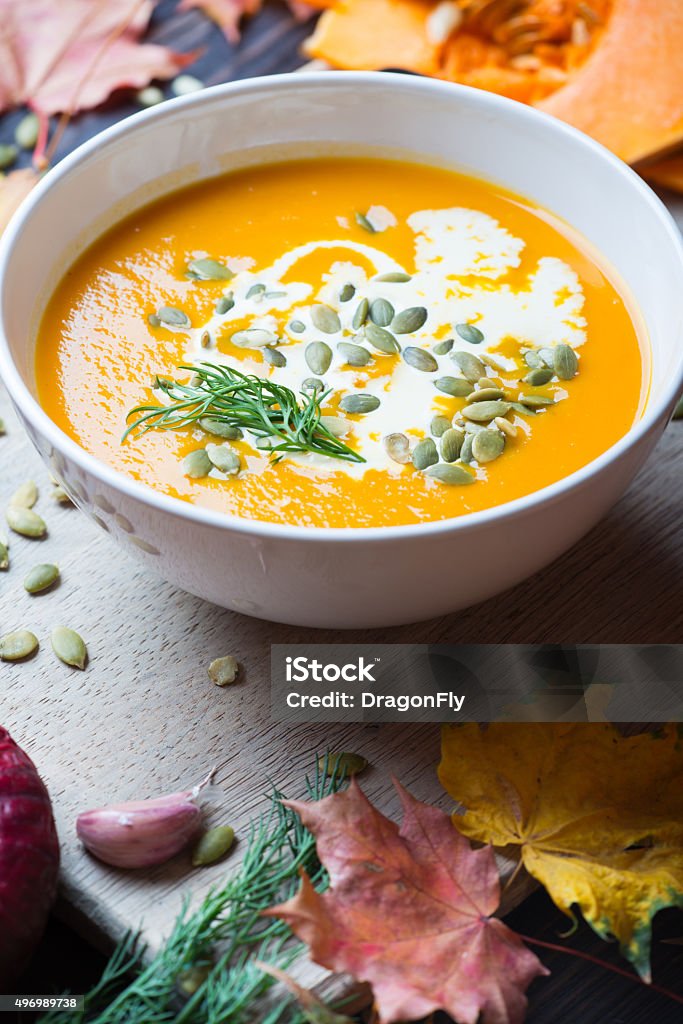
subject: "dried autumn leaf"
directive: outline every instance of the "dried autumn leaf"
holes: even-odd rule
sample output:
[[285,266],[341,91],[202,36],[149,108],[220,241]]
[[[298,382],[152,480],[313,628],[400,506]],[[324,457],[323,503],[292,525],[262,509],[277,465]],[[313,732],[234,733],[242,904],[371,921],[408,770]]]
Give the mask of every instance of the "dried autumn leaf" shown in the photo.
[[0,235],[3,232],[13,214],[23,200],[38,182],[41,175],[30,167],[13,171],[0,179]]
[[162,46],[138,41],[146,28],[154,6],[154,0],[48,0],[0,0],[0,112],[25,103],[36,112],[44,123],[52,114],[92,108],[105,101],[114,89],[123,87],[142,88],[152,79],[172,77],[196,55],[180,55]]
[[325,1004],[310,990],[302,986],[277,966],[256,960],[253,965],[282,983],[293,995],[297,1000],[303,1016],[311,1024],[355,1024],[349,1016],[338,1014]]
[[[239,25],[242,17],[255,14],[261,9],[263,0],[181,0],[178,10],[186,10],[198,7],[219,26],[230,43],[234,44],[238,42],[240,37]],[[301,0],[287,0],[289,8],[298,20],[304,20],[313,14],[313,8]]]
[[653,734],[623,737],[612,726],[599,723],[561,724],[496,724],[483,731],[477,724],[443,727],[439,778],[452,797],[466,808],[466,813],[452,816],[457,828],[469,838],[501,847],[511,844],[521,847],[522,860],[529,872],[543,884],[558,907],[570,916],[575,905],[599,936],[616,939],[643,978],[648,980],[652,917],[663,907],[683,904],[683,746],[673,725]]
[[288,802],[316,837],[318,854],[330,877],[331,889],[320,895],[305,874],[298,895],[267,913],[285,919],[296,934],[308,944],[313,960],[331,970],[348,973],[371,984],[380,1024],[417,1019],[439,1009],[448,1011],[462,1024],[520,1024],[527,1008],[524,992],[533,978],[548,972],[514,932],[493,916],[500,899],[499,877],[491,848],[473,850],[441,810],[422,804],[397,785],[404,813],[401,829],[372,806],[353,779],[348,790],[315,803]]

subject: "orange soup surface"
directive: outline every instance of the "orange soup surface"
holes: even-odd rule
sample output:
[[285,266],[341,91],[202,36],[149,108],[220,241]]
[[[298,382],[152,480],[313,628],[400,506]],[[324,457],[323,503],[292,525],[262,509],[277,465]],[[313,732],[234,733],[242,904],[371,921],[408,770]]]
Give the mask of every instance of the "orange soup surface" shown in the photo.
[[305,160],[255,167],[186,188],[140,210],[99,238],[67,271],[47,305],[35,348],[40,402],[56,423],[86,450],[132,478],[182,500],[243,518],[320,527],[386,526],[447,519],[502,504],[552,484],[590,462],[621,438],[642,413],[648,386],[647,345],[611,272],[575,232],[551,214],[491,184],[429,166],[366,158]]

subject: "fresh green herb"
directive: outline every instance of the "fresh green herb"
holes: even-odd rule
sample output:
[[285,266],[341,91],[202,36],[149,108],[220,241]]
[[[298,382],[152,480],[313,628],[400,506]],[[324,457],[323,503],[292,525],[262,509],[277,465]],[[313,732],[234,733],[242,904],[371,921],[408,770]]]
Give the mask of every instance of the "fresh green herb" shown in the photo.
[[[281,1021],[287,1007],[282,1000],[259,1008],[258,1003],[275,982],[256,965],[256,960],[285,969],[300,955],[302,946],[291,939],[288,927],[283,921],[263,918],[261,911],[294,895],[299,885],[299,870],[306,870],[318,890],[325,889],[327,878],[316,857],[315,841],[295,812],[283,806],[281,793],[273,789],[269,810],[253,824],[240,870],[218,888],[211,890],[192,914],[185,908],[178,918],[169,939],[150,960],[131,934],[126,936],[118,946],[97,986],[85,996],[85,1011],[56,1011],[43,1016],[39,1024],[117,1024],[139,1022],[154,1024],[241,1024],[258,1019],[264,1024]],[[317,801],[339,789],[343,785],[344,773],[330,768],[329,757],[317,766],[313,780],[307,780],[308,799]],[[177,980],[199,965],[204,966],[196,989],[184,1003],[179,1001]],[[293,1009],[288,1019],[293,1024],[302,1024],[304,1017]]]
[[330,391],[302,394],[301,402],[293,391],[271,380],[244,374],[230,367],[203,363],[198,366],[180,366],[180,370],[189,372],[193,375],[189,384],[158,378],[154,388],[170,399],[170,404],[148,404],[137,406],[128,413],[127,421],[133,420],[122,437],[122,442],[134,431],[138,436],[152,429],[176,430],[191,426],[207,416],[217,422],[247,430],[258,439],[269,438],[274,440],[271,449],[276,461],[288,452],[309,452],[353,462],[365,462],[364,458],[333,435],[321,422],[321,406]]

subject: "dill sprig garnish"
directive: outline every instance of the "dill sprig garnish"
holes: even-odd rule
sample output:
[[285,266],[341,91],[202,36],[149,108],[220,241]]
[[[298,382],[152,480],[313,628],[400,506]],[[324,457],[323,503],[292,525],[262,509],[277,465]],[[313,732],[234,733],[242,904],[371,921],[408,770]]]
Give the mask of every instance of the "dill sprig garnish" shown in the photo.
[[170,404],[142,404],[129,411],[126,420],[136,417],[125,431],[122,441],[135,431],[138,436],[152,429],[175,430],[191,426],[203,418],[209,418],[247,431],[257,438],[273,438],[270,450],[276,462],[287,452],[308,452],[353,462],[365,462],[364,458],[331,433],[321,421],[321,406],[331,390],[301,395],[301,401],[291,389],[255,375],[248,375],[230,367],[203,363],[198,366],[180,366],[178,370],[191,372],[192,376],[188,383],[157,377],[155,387],[170,399]]
[[[275,980],[257,967],[256,960],[287,969],[304,949],[302,944],[292,939],[288,925],[283,920],[263,918],[262,911],[294,895],[300,884],[299,871],[306,870],[319,892],[326,887],[327,877],[317,858],[315,840],[294,811],[283,806],[281,793],[273,788],[268,810],[252,824],[241,866],[223,885],[208,892],[199,906],[190,912],[186,905],[167,940],[153,956],[147,956],[131,933],[122,939],[97,985],[85,997],[84,1011],[53,1011],[40,1018],[39,1024],[224,1024],[246,1024],[258,1019],[263,1024],[275,1024],[286,1019],[289,1024],[304,1024],[304,1017],[287,999],[267,1000]],[[309,800],[318,800],[338,790],[345,780],[335,767],[329,777],[327,758],[322,765],[316,764],[314,779],[305,781]],[[199,965],[210,966],[203,979],[189,999],[178,994],[179,975]]]

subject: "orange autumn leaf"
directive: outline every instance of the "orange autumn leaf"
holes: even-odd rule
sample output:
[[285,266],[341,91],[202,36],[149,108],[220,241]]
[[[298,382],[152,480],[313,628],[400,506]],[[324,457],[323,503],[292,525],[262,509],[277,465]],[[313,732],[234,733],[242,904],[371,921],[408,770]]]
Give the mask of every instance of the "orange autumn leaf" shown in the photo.
[[372,986],[379,1024],[418,1019],[442,1008],[463,1024],[521,1024],[527,1004],[524,992],[533,979],[548,972],[514,932],[494,916],[500,897],[499,877],[491,848],[473,850],[442,811],[421,803],[397,785],[404,812],[401,828],[376,810],[353,779],[348,790],[314,803],[288,802],[316,837],[318,856],[330,875],[330,890],[318,894],[305,874],[298,895],[267,913],[286,920],[296,935],[308,944],[312,960],[331,970],[348,973]]
[[45,121],[53,114],[93,108],[103,102],[115,89],[123,87],[142,88],[152,79],[172,77],[195,56],[176,54],[166,47],[138,41],[146,28],[154,6],[153,0],[0,0],[0,112],[26,103]]

